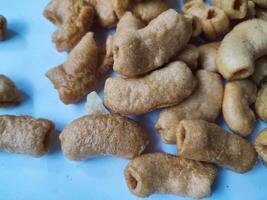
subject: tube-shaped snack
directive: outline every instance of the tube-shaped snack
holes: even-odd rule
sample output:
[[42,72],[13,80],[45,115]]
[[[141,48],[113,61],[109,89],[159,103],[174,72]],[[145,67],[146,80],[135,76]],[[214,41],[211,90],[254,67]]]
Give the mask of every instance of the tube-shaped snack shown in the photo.
[[136,158],[129,163],[124,172],[126,181],[129,189],[132,193],[140,197],[146,197],[154,193],[159,193],[172,194],[184,196],[189,196],[195,198],[200,198],[205,197],[210,195],[211,191],[211,187],[215,178],[217,174],[217,170],[216,167],[210,164],[203,163],[174,156],[163,153],[151,153],[149,154],[145,154]]
[[0,41],[2,41],[6,39],[7,31],[7,21],[5,17],[1,15],[0,16]]
[[160,112],[159,118],[156,124],[156,128],[158,131],[164,143],[176,143],[176,130],[181,120],[188,119],[201,119],[213,122],[216,120],[221,111],[222,106],[223,94],[223,84],[221,79],[219,75],[215,73],[204,70],[200,70],[195,74],[198,79],[198,86],[194,93],[187,99],[181,103],[173,107],[168,108],[164,109]]
[[61,99],[65,104],[69,104],[74,103],[79,101],[87,95],[93,88],[96,80],[97,72],[96,70],[97,68],[98,47],[93,37],[93,33],[87,33],[78,44],[71,52],[68,59],[61,65],[52,69],[47,73],[47,77],[51,80],[55,87],[58,91]]
[[7,107],[12,106],[18,104],[23,100],[23,96],[22,94],[17,88],[14,82],[11,80],[6,76],[0,74],[0,108],[3,107]]
[[257,161],[257,155],[255,150],[253,146],[240,136],[234,134],[228,133],[222,128],[215,124],[201,120],[182,120],[178,126],[177,131],[177,141],[178,155],[182,157],[194,160],[199,161],[214,163],[227,168],[236,172],[243,173],[248,171],[254,167]]
[[220,34],[228,31],[229,29],[229,19],[223,10],[220,9],[215,7],[208,7],[206,6],[204,1],[202,0],[193,0],[186,2],[184,6],[183,11],[186,15],[190,15],[198,17],[201,23],[202,29],[203,32],[208,39],[213,40],[217,38]]
[[192,31],[192,23],[191,19],[186,18],[178,13],[174,9],[169,9],[161,14],[156,18],[149,23],[149,25],[142,29],[132,32],[126,34],[119,38],[114,46],[113,52],[114,58],[114,64],[113,69],[120,74],[127,77],[134,77],[138,76],[143,75],[155,69],[160,67],[170,61],[171,58],[184,48],[191,37]]
[[131,9],[134,15],[136,16],[146,23],[148,23],[159,15],[163,12],[169,9],[168,5],[163,1],[161,0],[144,0],[139,2],[134,3]]
[[267,22],[259,19],[254,19],[243,22],[238,25],[229,33],[225,37],[221,43],[217,56],[216,60],[219,71],[224,77],[229,80],[238,79],[243,79],[253,74],[254,70],[254,64],[255,60],[261,57],[267,53]]
[[198,68],[198,63],[199,53],[198,49],[195,45],[189,44],[188,44],[182,52],[180,52],[176,58],[176,59],[185,63],[192,70],[194,70]]
[[256,2],[256,5],[262,8],[267,8],[267,1],[265,0],[252,0],[255,4]]
[[44,11],[44,16],[50,21],[54,24],[58,26],[58,29],[53,34],[52,39],[56,46],[59,51],[69,51],[76,46],[76,45],[89,30],[93,24],[94,14],[94,8],[84,0],[52,0],[46,7]]
[[252,76],[252,80],[258,85],[263,82],[266,82],[267,80],[267,57],[265,56],[261,58],[256,61],[255,66],[255,70],[253,75]]
[[52,135],[54,131],[54,125],[51,121],[44,119],[35,119],[29,116],[22,116],[2,115],[0,118],[0,150],[13,153],[17,153],[26,154],[31,156],[38,157],[42,156],[48,153]]
[[216,7],[220,8],[225,11],[228,16],[232,19],[241,19],[245,18],[246,14],[247,14],[248,4],[248,0],[210,0],[210,2],[214,4]]
[[182,62],[177,61],[167,65],[167,66],[161,69],[155,71],[149,74],[144,77],[127,79],[117,77],[113,77],[106,80],[104,91],[104,103],[108,108],[117,113],[124,114],[134,114],[134,115],[147,113],[156,109],[170,106],[175,105],[181,102],[192,93],[195,88],[197,82],[190,69]]
[[112,0],[87,0],[88,2],[92,4],[95,10],[97,18],[97,21],[100,26],[106,28],[111,28],[115,26],[118,20],[117,16],[116,15],[112,6]]
[[234,81],[226,83],[223,102],[223,115],[226,122],[230,129],[241,136],[245,137],[252,133],[256,122],[254,111],[249,107],[255,103],[257,94],[257,88],[255,84],[251,81],[247,79],[242,80]]
[[112,155],[128,159],[131,159],[141,154],[144,150],[148,143],[148,135],[144,131],[142,127],[132,120],[118,115],[109,115],[99,114],[97,115],[87,115],[74,121],[68,126],[64,129],[60,136],[61,145],[64,155],[70,159],[75,160],[87,159],[93,156],[106,155]]
[[199,55],[199,67],[206,70],[213,72],[218,72],[217,66],[216,63],[216,58],[217,52],[220,46],[220,42],[212,42],[214,43],[209,43],[202,45],[198,47]]
[[257,95],[256,103],[255,104],[256,112],[261,119],[265,121],[267,121],[267,83],[263,83],[265,84],[262,84],[260,89]]
[[255,148],[258,154],[262,159],[265,165],[267,166],[267,148],[266,150],[267,142],[267,128],[266,128],[262,130],[257,137],[255,143]]

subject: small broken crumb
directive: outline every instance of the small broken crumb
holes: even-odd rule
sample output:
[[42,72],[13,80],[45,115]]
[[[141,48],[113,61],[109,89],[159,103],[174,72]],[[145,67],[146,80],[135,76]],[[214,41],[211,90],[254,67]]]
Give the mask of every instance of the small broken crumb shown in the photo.
[[98,94],[94,91],[89,94],[88,93],[86,105],[85,107],[87,116],[88,115],[97,114],[110,114],[110,113],[105,107],[103,104],[102,100],[101,99]]

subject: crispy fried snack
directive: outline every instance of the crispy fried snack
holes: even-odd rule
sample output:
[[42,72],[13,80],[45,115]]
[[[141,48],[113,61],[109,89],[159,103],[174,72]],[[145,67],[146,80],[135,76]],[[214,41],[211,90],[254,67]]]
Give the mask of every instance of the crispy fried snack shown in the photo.
[[194,70],[198,68],[198,63],[199,53],[198,49],[195,45],[189,44],[188,44],[182,52],[180,52],[176,58],[177,60],[182,61],[187,64],[188,68],[189,66],[191,70]]
[[257,159],[256,161],[257,156],[256,152],[253,146],[241,137],[234,134],[228,133],[222,128],[215,124],[211,123],[201,120],[182,120],[177,129],[177,141],[178,155],[182,157],[194,160],[214,163],[227,168],[236,172],[243,173],[248,171],[256,165]]
[[255,84],[251,81],[247,79],[242,80],[234,81],[226,83],[223,102],[223,115],[226,122],[230,129],[236,133],[244,137],[250,135],[253,131],[256,121],[254,111],[249,107],[255,103],[257,94],[257,88]]
[[185,159],[180,157],[172,156],[167,154],[161,153],[149,153],[136,158],[129,163],[124,172],[126,181],[129,189],[132,193],[138,196],[142,197],[146,197],[154,193],[159,193],[172,194],[184,196],[189,196],[195,198],[200,198],[205,197],[210,195],[211,191],[211,187],[217,173],[217,169],[213,165]]
[[125,117],[117,115],[109,115],[99,114],[97,115],[88,115],[73,121],[70,125],[66,127],[60,135],[61,146],[63,151],[64,155],[70,159],[75,160],[87,159],[93,156],[106,155],[112,155],[128,159],[131,159],[141,154],[144,150],[148,143],[148,135],[144,132],[143,128],[133,121]]
[[124,76],[129,77],[134,77],[138,76],[143,75],[155,69],[160,67],[170,61],[171,58],[184,48],[191,37],[192,32],[192,28],[191,19],[186,18],[178,13],[174,9],[169,9],[150,22],[149,25],[142,29],[132,32],[123,35],[123,37],[119,37],[113,47],[114,63],[113,69],[117,72]]
[[219,75],[215,73],[204,70],[200,70],[195,74],[198,79],[198,86],[193,94],[187,99],[181,103],[173,107],[168,108],[164,109],[160,112],[159,118],[156,124],[156,128],[158,131],[164,143],[176,143],[176,130],[181,120],[188,119],[201,119],[213,122],[216,120],[221,111],[222,106],[223,94],[223,84],[221,79]]
[[265,56],[263,57],[262,57],[256,61],[255,66],[255,70],[253,75],[252,76],[252,80],[258,85],[259,85],[263,82],[266,82],[267,80],[267,57]]
[[94,16],[94,8],[89,4],[83,0],[52,0],[47,6],[44,11],[44,16],[50,21],[54,24],[58,26],[58,29],[53,34],[52,39],[56,46],[59,51],[69,51],[75,47],[85,34],[89,31],[93,24]]
[[141,114],[146,113],[152,111],[156,109],[170,106],[175,105],[181,102],[191,94],[195,88],[197,82],[190,69],[182,62],[177,61],[167,65],[167,66],[161,69],[155,71],[149,74],[144,77],[127,79],[117,77],[113,77],[106,80],[104,91],[104,104],[110,109],[117,113],[124,114]]
[[20,116],[2,115],[0,118],[0,148],[1,150],[13,153],[19,153],[26,154],[31,156],[38,157],[42,156],[48,153],[50,144],[51,137],[54,130],[54,125],[51,121],[44,119],[35,119],[29,116]]
[[15,83],[7,77],[3,75],[0,75],[0,108],[3,107],[7,107],[12,106],[18,104],[23,100],[23,96],[21,92],[17,89]]
[[265,121],[267,121],[267,83],[263,83],[265,84],[262,84],[257,96],[256,102],[255,104],[256,112],[261,119]]
[[96,43],[93,37],[93,33],[87,33],[78,44],[71,52],[68,59],[61,65],[52,69],[47,73],[47,77],[51,80],[55,87],[58,91],[61,99],[65,104],[69,104],[74,103],[79,101],[87,95],[93,88],[95,84],[97,74],[98,52],[98,48]]

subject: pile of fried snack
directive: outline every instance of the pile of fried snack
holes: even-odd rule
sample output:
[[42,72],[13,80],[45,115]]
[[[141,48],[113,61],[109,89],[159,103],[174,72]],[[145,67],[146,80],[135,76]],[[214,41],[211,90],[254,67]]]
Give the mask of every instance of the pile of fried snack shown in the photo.
[[[124,172],[129,191],[138,196],[145,197],[155,193],[173,194],[200,198],[210,195],[212,183],[217,174],[217,165],[239,173],[244,173],[252,169],[257,164],[257,153],[267,164],[267,128],[258,135],[254,146],[246,139],[254,130],[257,117],[267,122],[267,55],[267,0],[210,0],[212,7],[199,0],[186,0],[180,14],[161,0],[53,0],[45,7],[44,16],[58,27],[51,38],[59,51],[70,51],[68,58],[63,64],[51,69],[47,74],[59,94],[61,100],[66,104],[72,104],[82,100],[95,89],[95,83],[112,68],[119,76],[108,78],[105,83],[104,92],[104,104],[113,114],[108,113],[104,106],[100,109],[104,112],[91,113],[74,121],[61,132],[60,137],[62,151],[69,159],[80,160],[100,155],[112,155],[131,160]],[[22,153],[34,156],[42,156],[48,152],[54,125],[51,121],[44,119],[34,119],[28,116],[6,116],[0,116],[0,149],[10,152]],[[148,144],[148,135],[141,126],[126,116],[148,113],[157,109],[161,110],[155,126],[163,142],[169,144],[177,144],[177,157],[164,153],[150,153],[141,155]],[[22,99],[21,93],[10,79],[2,75],[0,79],[0,106],[4,107],[18,104]],[[116,33],[107,37],[106,44],[97,44],[92,29],[97,26],[108,29],[116,26]],[[232,133],[227,132],[215,123],[221,112]],[[201,45],[195,45],[201,38],[208,42]]]

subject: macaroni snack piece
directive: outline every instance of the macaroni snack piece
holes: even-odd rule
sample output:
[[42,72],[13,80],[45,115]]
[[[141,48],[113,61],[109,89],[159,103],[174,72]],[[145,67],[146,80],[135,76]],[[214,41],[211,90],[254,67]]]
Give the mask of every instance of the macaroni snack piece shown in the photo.
[[247,13],[248,7],[248,0],[210,0],[211,4],[212,3],[219,8],[220,8],[225,11],[228,16],[232,19],[241,19],[245,18]]
[[89,31],[93,24],[94,16],[94,8],[89,4],[83,0],[52,0],[46,7],[44,11],[44,15],[49,21],[58,26],[58,28],[53,34],[52,39],[56,46],[59,51],[69,51],[75,47],[86,33]]
[[174,9],[169,9],[150,22],[145,28],[125,34],[121,37],[117,38],[115,45],[113,47],[114,64],[113,69],[120,74],[127,77],[134,77],[143,75],[155,69],[160,67],[170,61],[171,58],[184,48],[191,37],[192,31],[192,23],[191,19],[186,18],[178,13]]
[[182,62],[177,61],[169,64],[165,67],[161,69],[155,71],[143,77],[126,79],[118,77],[112,77],[106,80],[104,91],[104,103],[108,108],[117,113],[124,114],[131,114],[136,115],[146,113],[152,111],[156,109],[170,106],[175,105],[181,102],[186,98],[191,95],[197,84],[197,82],[190,69]]
[[93,88],[95,84],[97,73],[98,52],[98,48],[93,37],[93,33],[87,33],[78,44],[71,52],[69,55],[69,57],[63,64],[48,71],[47,76],[52,82],[54,86],[58,91],[60,96],[60,99],[66,104],[76,103],[86,96]]
[[254,128],[256,122],[255,115],[253,111],[250,106],[255,103],[257,94],[257,88],[255,84],[251,81],[247,79],[242,80],[234,81],[226,83],[223,102],[223,115],[226,122],[230,129],[241,136],[245,137],[251,134]]
[[154,193],[159,193],[172,194],[184,196],[189,196],[195,198],[200,198],[205,197],[210,195],[211,191],[211,187],[217,173],[216,167],[210,164],[207,164],[170,155],[163,153],[151,153],[142,155],[136,158],[129,163],[124,172],[126,181],[129,189],[132,193],[140,197],[146,197]]
[[148,135],[144,131],[142,127],[132,120],[118,115],[111,115],[99,114],[97,115],[88,115],[78,119],[74,121],[68,126],[64,129],[60,136],[61,145],[64,155],[70,159],[75,160],[87,159],[93,156],[106,155],[112,155],[128,159],[131,159],[139,155],[143,152],[145,148],[148,144]]
[[182,52],[180,52],[176,58],[176,59],[185,63],[192,70],[194,70],[198,68],[198,63],[199,53],[198,49],[195,45],[189,44],[188,44]]
[[265,84],[262,84],[257,96],[256,102],[255,104],[256,112],[261,119],[265,121],[267,121],[267,83],[263,83]]
[[164,143],[176,143],[176,130],[181,120],[188,119],[201,119],[213,122],[216,120],[221,111],[222,106],[223,94],[223,83],[219,75],[215,73],[204,70],[200,70],[195,74],[198,79],[198,86],[192,95],[187,99],[181,103],[175,106],[169,108],[163,109],[160,113],[159,118],[156,124],[156,128],[158,131]]
[[255,144],[255,147],[258,154],[262,159],[263,160],[265,165],[267,166],[267,151],[266,147],[267,143],[267,128],[265,128],[265,129],[261,131],[259,135],[257,136]]
[[256,61],[255,66],[255,70],[253,75],[252,76],[252,80],[258,85],[262,83],[262,82],[266,82],[267,80],[267,57],[265,56],[263,57],[262,57]]
[[26,154],[31,156],[38,157],[42,156],[48,153],[52,135],[54,131],[54,125],[51,121],[44,119],[35,119],[29,116],[20,116],[2,115],[0,118],[0,150],[13,153],[17,153]]
[[255,150],[253,146],[241,137],[234,134],[228,133],[222,128],[215,124],[201,120],[182,120],[177,129],[177,141],[178,155],[182,157],[194,160],[199,161],[214,163],[227,168],[236,172],[243,173],[248,171],[254,167],[257,161],[256,159],[257,155]]
[[3,75],[0,75],[0,108],[3,107],[7,107],[12,106],[18,104],[23,100],[23,96],[21,92],[17,89],[15,83],[7,77]]
[[267,22],[259,19],[254,19],[243,22],[239,24],[229,33],[225,36],[218,51],[217,58],[216,60],[219,71],[226,79],[230,80],[239,79],[243,79],[248,77],[253,74],[255,65],[254,62],[259,58],[267,54]]

